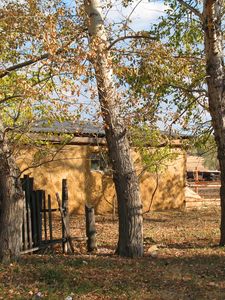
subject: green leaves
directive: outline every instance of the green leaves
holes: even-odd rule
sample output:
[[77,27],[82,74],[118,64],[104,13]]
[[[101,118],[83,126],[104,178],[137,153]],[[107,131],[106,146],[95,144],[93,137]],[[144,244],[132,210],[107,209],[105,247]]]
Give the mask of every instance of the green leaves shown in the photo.
[[167,167],[168,163],[177,157],[178,153],[172,149],[172,143],[167,135],[160,132],[158,129],[149,127],[146,123],[144,125],[131,128],[131,140],[136,150],[137,149],[141,156],[141,160],[144,166],[144,169],[152,173],[158,173],[163,171]]

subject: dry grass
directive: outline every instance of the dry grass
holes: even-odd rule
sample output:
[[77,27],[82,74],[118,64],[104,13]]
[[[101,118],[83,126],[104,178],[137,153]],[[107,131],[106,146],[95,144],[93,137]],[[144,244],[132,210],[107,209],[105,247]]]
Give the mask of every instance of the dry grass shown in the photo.
[[[145,236],[145,247],[146,253],[143,258],[135,260],[119,258],[113,254],[117,238],[117,222],[110,217],[97,217],[97,225],[99,252],[93,255],[86,255],[84,245],[77,245],[81,250],[80,254],[66,256],[56,252],[44,254],[29,255],[22,257],[20,261],[9,266],[0,265],[0,299],[64,299],[70,295],[75,299],[189,299],[225,299],[225,255],[224,248],[217,247],[219,236],[219,210],[204,210],[192,212],[155,212],[145,218],[144,232]],[[81,234],[84,230],[83,218],[74,218],[72,224],[72,231],[73,235]],[[154,258],[148,252],[149,247],[156,244],[159,250]],[[34,297],[39,291],[41,298]]]

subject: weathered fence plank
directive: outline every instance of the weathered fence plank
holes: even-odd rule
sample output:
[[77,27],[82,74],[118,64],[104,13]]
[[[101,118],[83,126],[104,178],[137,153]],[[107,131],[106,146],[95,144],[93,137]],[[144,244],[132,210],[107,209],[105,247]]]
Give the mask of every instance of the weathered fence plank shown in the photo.
[[31,192],[33,189],[33,178],[29,178],[29,176],[25,174],[24,178],[21,179],[22,185],[24,192],[25,195],[24,200],[25,198],[24,204],[23,223],[23,234],[22,232],[23,240],[23,249],[26,250],[32,248],[33,244],[32,234],[31,207]]
[[31,194],[33,190],[33,178],[29,178],[28,176],[26,184],[26,206],[27,212],[28,224],[28,228],[29,244],[29,248],[32,248],[33,246],[32,229],[31,209]]
[[40,244],[42,240],[42,214],[41,209],[42,211],[42,206],[43,192],[45,191],[41,190],[37,190],[36,193],[36,210],[37,232],[37,240],[38,244]]
[[32,226],[32,231],[33,241],[33,245],[35,248],[38,244],[38,237],[37,230],[38,232],[37,217],[37,213],[36,209],[37,211],[36,200],[36,192],[34,191],[32,191],[31,198],[31,210]]
[[23,217],[23,249],[26,250],[28,249],[28,242],[27,227],[27,216],[26,203],[26,199],[24,199]]
[[62,221],[62,245],[63,253],[67,253],[71,251],[69,243],[66,237],[70,236],[69,220],[68,205],[68,192],[67,179],[63,179],[62,182],[62,203],[63,217],[64,221]]
[[48,195],[48,213],[49,229],[49,237],[50,241],[53,240],[53,236],[52,223],[52,216],[51,201],[51,197],[52,196]]
[[68,241],[70,248],[71,252],[74,252],[74,249],[72,241],[70,236],[68,232],[69,232],[69,228],[67,228],[67,224],[66,224],[64,216],[64,212],[61,205],[60,204],[60,198],[58,193],[56,193],[56,197],[58,204],[59,209],[61,214],[61,219],[63,224],[65,228],[65,235],[67,235],[63,238],[62,236],[62,239],[65,239],[66,237],[66,241]]
[[86,205],[85,204],[85,208],[86,226],[87,246],[87,248],[88,252],[91,252],[97,249],[96,236],[95,216],[94,212],[94,208],[90,206]]
[[44,221],[44,240],[46,241],[48,240],[47,229],[47,218],[46,203],[46,196],[44,190],[43,192],[43,210],[42,210]]

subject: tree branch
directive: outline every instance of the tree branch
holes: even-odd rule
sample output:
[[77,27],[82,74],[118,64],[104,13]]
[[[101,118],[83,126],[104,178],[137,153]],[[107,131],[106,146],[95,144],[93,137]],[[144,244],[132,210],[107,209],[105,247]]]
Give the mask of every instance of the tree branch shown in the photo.
[[215,0],[207,0],[206,2],[205,0],[205,5],[207,6],[211,6],[217,1]]
[[51,53],[46,53],[42,55],[33,59],[28,60],[18,64],[12,66],[0,71],[0,78],[2,78],[6,76],[12,71],[14,71],[33,64],[44,59],[45,59],[49,58],[50,54]]
[[170,84],[165,84],[165,86],[169,86],[175,89],[180,89],[186,92],[191,93],[195,93],[193,92],[205,94],[206,97],[207,93],[206,89],[199,89],[201,88],[197,89],[199,88],[194,89],[194,88],[192,89],[190,85],[190,87],[186,87],[179,85],[172,84],[168,83]]
[[2,99],[0,99],[0,104],[1,104],[7,101],[15,98],[20,98],[24,96],[21,94],[20,95],[16,95],[8,96]]
[[159,186],[159,176],[158,169],[157,167],[156,176],[156,184],[152,194],[148,209],[148,210],[143,212],[143,214],[149,213],[151,209],[153,202],[155,196]]
[[[0,78],[2,78],[6,76],[11,72],[22,68],[28,66],[45,59],[48,59],[52,55],[48,52],[34,58],[17,64],[7,68],[4,70],[0,70]],[[72,43],[73,43],[73,40],[67,43],[62,47],[59,48],[55,53],[55,55],[57,55],[63,52],[66,48],[67,47]]]
[[185,7],[192,12],[197,16],[199,17],[201,21],[203,20],[203,16],[202,13],[191,5],[186,2],[187,1],[182,0],[178,0],[178,1],[181,5]]
[[120,37],[115,40],[108,46],[107,50],[110,50],[117,42],[122,41],[128,39],[135,39],[142,38],[146,39],[155,40],[155,41],[159,39],[156,37],[150,36],[146,34],[138,34],[136,35],[128,35],[121,37]]

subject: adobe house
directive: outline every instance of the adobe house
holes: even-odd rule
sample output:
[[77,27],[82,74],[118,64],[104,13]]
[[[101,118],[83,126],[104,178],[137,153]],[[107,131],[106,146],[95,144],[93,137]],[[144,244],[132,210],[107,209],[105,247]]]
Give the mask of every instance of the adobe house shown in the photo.
[[[101,214],[106,213],[111,213],[116,210],[116,197],[110,168],[107,164],[106,145],[104,130],[98,125],[87,123],[74,123],[65,122],[63,123],[55,123],[50,127],[47,125],[34,127],[31,134],[37,139],[51,143],[58,149],[53,161],[42,164],[38,167],[26,170],[23,174],[28,174],[34,178],[35,189],[43,189],[55,199],[55,193],[61,191],[61,181],[64,177],[68,180],[69,200],[69,208],[71,213],[83,213],[85,202],[94,205],[96,212]],[[185,201],[184,189],[186,178],[186,153],[182,150],[180,142],[174,139],[173,146],[173,152],[177,153],[176,158],[166,164],[163,172],[157,175],[143,170],[143,166],[140,161],[140,155],[133,150],[132,153],[135,163],[140,182],[140,187],[143,204],[143,213],[149,210],[176,209],[183,208]],[[26,146],[20,153],[17,159],[20,169],[23,170],[31,165],[35,152],[33,146]],[[69,134],[71,138],[66,145],[60,146],[62,138],[64,134]]]

